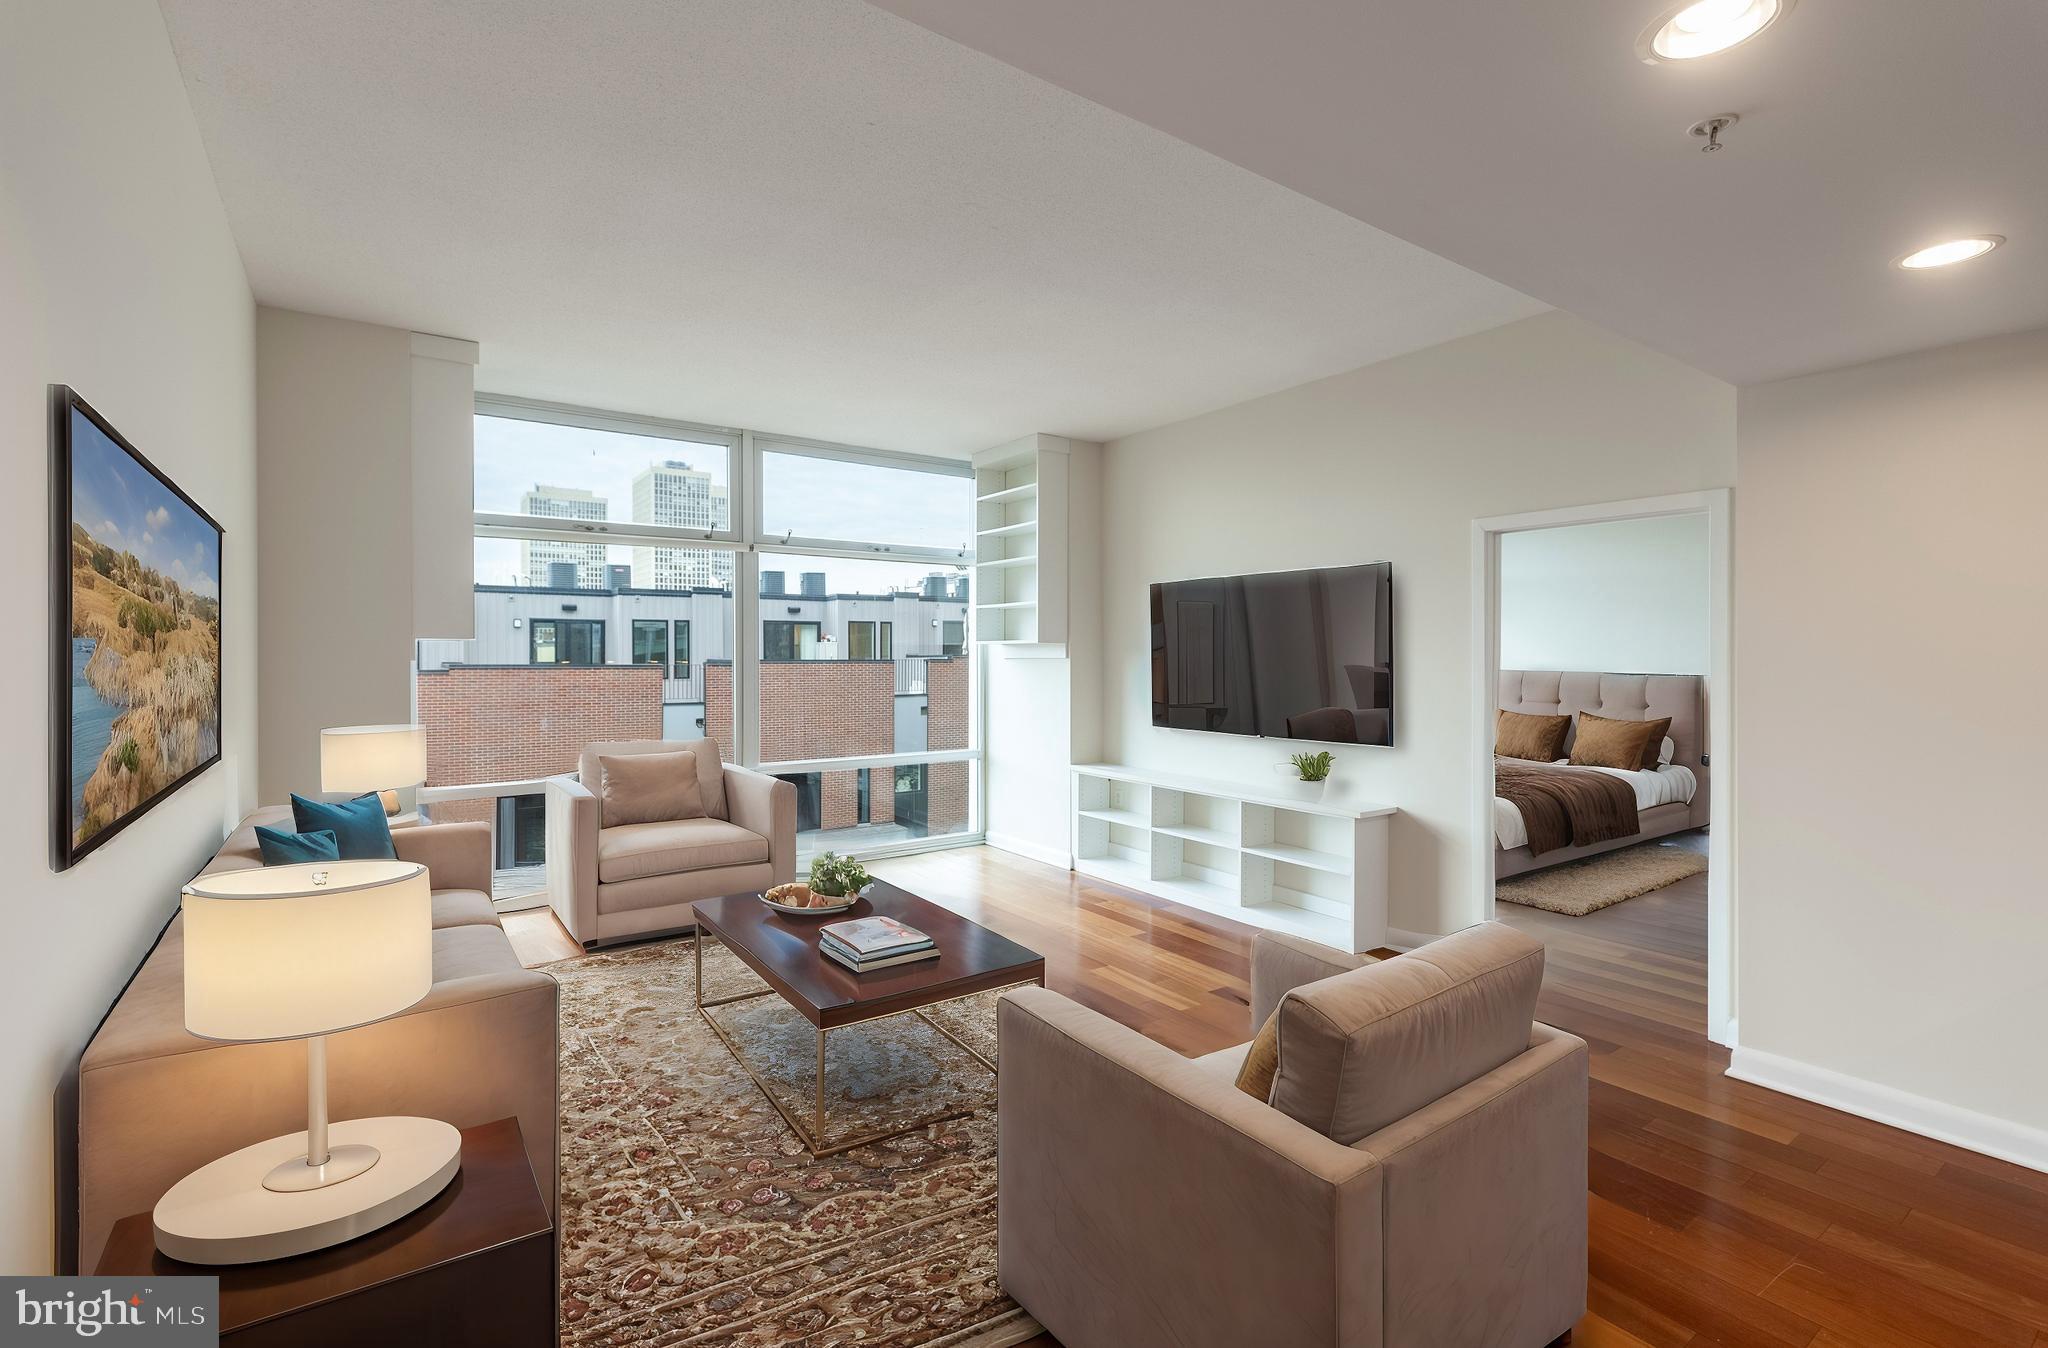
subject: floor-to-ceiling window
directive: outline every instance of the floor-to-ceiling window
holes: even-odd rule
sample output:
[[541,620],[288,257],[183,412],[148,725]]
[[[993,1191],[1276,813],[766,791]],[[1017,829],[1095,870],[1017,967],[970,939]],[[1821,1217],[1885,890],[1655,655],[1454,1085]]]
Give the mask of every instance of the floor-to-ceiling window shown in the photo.
[[[971,605],[962,563],[971,558],[974,486],[965,464],[916,460],[758,437],[760,548],[752,555],[762,577],[755,705],[758,760],[766,769],[802,781],[800,853],[888,850],[977,832],[979,756],[971,662],[963,637]],[[874,787],[907,776],[929,784],[914,810],[899,809],[900,793]],[[958,627],[964,642],[947,649],[948,623]]]
[[[761,654],[757,665],[759,761],[800,784],[800,852],[866,850],[973,832],[976,758],[970,657],[963,648],[945,646],[946,624],[965,624],[969,601],[962,578],[920,563],[766,551],[759,554],[762,570],[807,578],[811,593],[761,595]],[[900,776],[921,784],[914,811],[897,808],[902,798],[874,786]],[[836,769],[825,761],[837,759],[861,760]]]
[[712,738],[727,761],[756,766],[799,785],[800,858],[827,849],[869,855],[977,833],[979,734],[974,718],[965,564],[971,559],[973,485],[965,464],[508,400],[479,398],[476,421],[475,636],[417,643],[416,708],[429,736],[429,784],[422,797],[434,817],[494,819],[501,888],[538,887],[544,844],[543,778],[575,770],[583,745],[600,739]]

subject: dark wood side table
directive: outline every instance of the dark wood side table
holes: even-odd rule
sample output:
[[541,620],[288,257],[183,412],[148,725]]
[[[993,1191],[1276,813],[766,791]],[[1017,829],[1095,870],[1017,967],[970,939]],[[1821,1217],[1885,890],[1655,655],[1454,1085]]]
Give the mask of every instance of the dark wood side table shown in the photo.
[[150,1213],[134,1214],[117,1222],[95,1271],[99,1276],[219,1275],[221,1341],[236,1348],[354,1348],[399,1334],[403,1341],[449,1345],[553,1347],[557,1341],[556,1250],[554,1230],[528,1160],[517,1121],[509,1118],[462,1131],[462,1168],[446,1190],[425,1206],[380,1230],[327,1250],[259,1264],[210,1267],[170,1259],[155,1248]]

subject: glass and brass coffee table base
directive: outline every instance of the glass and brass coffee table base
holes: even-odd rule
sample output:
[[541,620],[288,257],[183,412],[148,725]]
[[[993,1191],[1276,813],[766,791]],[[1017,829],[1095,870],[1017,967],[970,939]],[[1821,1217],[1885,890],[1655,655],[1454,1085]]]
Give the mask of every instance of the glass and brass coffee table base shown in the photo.
[[926,1013],[928,1008],[1011,987],[1043,986],[1043,974],[993,989],[981,989],[955,997],[939,998],[917,1006],[873,1015],[830,1026],[814,1025],[816,1049],[811,1115],[806,1121],[784,1103],[748,1059],[740,1044],[710,1013],[712,1008],[780,994],[774,986],[708,1000],[703,995],[703,947],[709,934],[700,926],[695,944],[696,1002],[700,1015],[813,1156],[824,1157],[912,1133],[936,1124],[971,1115],[975,1107],[967,1106],[896,1123],[884,1129],[841,1138],[829,1138],[825,1097],[828,1033],[906,1015],[914,1016],[958,1047],[989,1073],[997,1071],[997,1064]]

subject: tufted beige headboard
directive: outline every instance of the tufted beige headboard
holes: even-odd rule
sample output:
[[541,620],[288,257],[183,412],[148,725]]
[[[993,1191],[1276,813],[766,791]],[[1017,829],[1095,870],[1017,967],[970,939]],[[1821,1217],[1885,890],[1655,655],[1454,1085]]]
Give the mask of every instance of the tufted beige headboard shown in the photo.
[[[1672,717],[1669,733],[1674,742],[1674,762],[1690,769],[1699,780],[1690,815],[1695,827],[1708,824],[1709,771],[1703,759],[1707,751],[1707,696],[1704,676],[1503,670],[1499,679],[1499,707],[1527,714],[1553,715],[1586,712],[1624,721]],[[1576,731],[1576,723],[1565,741],[1568,748]]]

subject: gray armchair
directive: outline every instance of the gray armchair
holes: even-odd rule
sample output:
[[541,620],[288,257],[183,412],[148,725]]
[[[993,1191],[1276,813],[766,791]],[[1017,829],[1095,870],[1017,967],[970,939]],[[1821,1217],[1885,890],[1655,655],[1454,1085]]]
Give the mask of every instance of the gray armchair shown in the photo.
[[1542,945],[1504,926],[1488,923],[1383,964],[1286,937],[1258,936],[1251,961],[1254,1025],[1278,1007],[1280,1066],[1266,1102],[1234,1085],[1248,1045],[1190,1060],[1047,989],[1009,993],[999,1007],[999,1262],[1003,1288],[1069,1348],[1539,1348],[1569,1331],[1584,1311],[1587,1277],[1587,1050],[1582,1041],[1530,1019],[1542,967]]
[[[695,900],[768,887],[794,878],[796,861],[796,791],[792,783],[720,761],[715,740],[598,742],[584,748],[578,775],[549,778],[546,790],[546,868],[551,903],[567,931],[586,948],[693,928]],[[607,826],[601,817],[602,757],[683,751],[697,753],[705,817]]]

